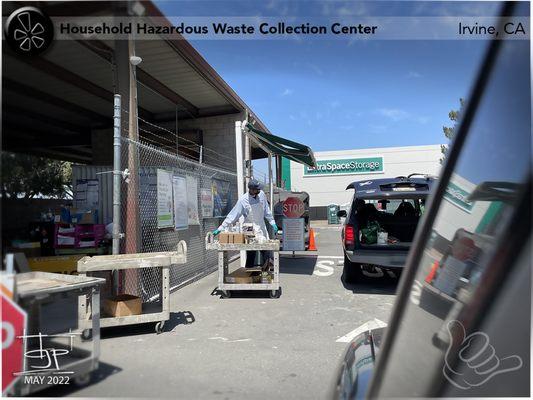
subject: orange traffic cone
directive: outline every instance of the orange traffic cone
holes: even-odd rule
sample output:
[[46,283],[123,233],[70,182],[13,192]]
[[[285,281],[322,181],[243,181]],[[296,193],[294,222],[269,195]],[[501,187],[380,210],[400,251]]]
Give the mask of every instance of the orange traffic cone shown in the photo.
[[308,251],[317,251],[317,247],[316,246],[314,232],[313,228],[310,228],[309,231],[309,244]]
[[439,266],[439,262],[437,261],[435,261],[432,266],[427,276],[426,276],[425,280],[427,283],[431,283],[435,277],[437,270]]

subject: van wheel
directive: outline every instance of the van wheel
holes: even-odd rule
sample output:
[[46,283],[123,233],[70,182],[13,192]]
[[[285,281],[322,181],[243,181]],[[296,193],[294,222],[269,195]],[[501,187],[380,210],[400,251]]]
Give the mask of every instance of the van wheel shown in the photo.
[[357,263],[353,263],[348,259],[346,255],[344,255],[344,259],[343,276],[346,283],[355,283],[361,280],[363,276],[361,266],[361,264]]

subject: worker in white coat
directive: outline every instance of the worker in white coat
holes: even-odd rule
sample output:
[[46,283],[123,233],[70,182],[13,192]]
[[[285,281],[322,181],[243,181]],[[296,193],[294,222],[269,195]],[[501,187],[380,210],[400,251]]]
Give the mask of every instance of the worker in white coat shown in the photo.
[[[213,231],[213,235],[217,235],[221,232],[228,229],[232,225],[239,220],[240,216],[244,216],[244,223],[253,223],[258,225],[264,237],[268,240],[269,236],[265,222],[265,218],[272,227],[275,235],[278,229],[272,214],[270,210],[266,195],[262,190],[262,185],[257,180],[253,179],[248,184],[248,192],[240,197],[236,204],[219,227],[219,228]],[[248,251],[247,256],[246,267],[254,267],[256,251]],[[267,259],[271,258],[270,252],[265,251],[262,258]]]

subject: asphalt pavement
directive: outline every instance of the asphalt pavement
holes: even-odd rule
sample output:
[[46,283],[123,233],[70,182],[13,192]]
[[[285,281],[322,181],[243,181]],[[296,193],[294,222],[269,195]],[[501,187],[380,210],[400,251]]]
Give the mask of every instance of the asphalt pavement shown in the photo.
[[162,334],[156,336],[151,325],[107,329],[102,332],[100,367],[90,385],[80,389],[72,385],[52,388],[37,395],[44,396],[118,397],[171,397],[183,399],[243,399],[258,398],[323,399],[329,396],[336,372],[352,332],[362,324],[374,318],[387,322],[394,301],[397,281],[388,277],[374,278],[356,285],[345,285],[341,280],[343,262],[339,227],[322,226],[316,229],[317,252],[304,255],[281,255],[280,262],[282,294],[279,299],[270,299],[267,293],[257,292],[234,293],[230,299],[222,299],[217,290],[217,272],[179,290],[171,295],[171,318]]

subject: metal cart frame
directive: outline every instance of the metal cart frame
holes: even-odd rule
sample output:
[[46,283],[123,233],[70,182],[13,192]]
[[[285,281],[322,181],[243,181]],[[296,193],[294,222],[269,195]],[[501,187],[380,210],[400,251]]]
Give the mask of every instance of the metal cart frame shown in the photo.
[[[177,252],[162,252],[127,254],[102,256],[86,257],[79,259],[77,269],[79,274],[84,276],[88,273],[99,271],[132,270],[143,268],[152,268],[156,267],[161,268],[161,291],[159,295],[161,299],[162,309],[160,312],[150,312],[134,315],[118,317],[102,317],[100,320],[101,327],[109,327],[148,323],[156,322],[155,330],[158,334],[162,332],[165,322],[169,320],[170,316],[170,265],[186,264],[187,260],[187,246],[185,241],[179,241]],[[79,307],[79,324],[86,329],[90,329],[90,311],[91,305],[80,298]],[[89,336],[91,332],[88,332],[84,335]]]
[[[100,299],[100,285],[105,283],[105,279],[94,277],[81,277],[73,275],[49,273],[45,272],[29,272],[16,275],[16,298],[21,305],[28,313],[28,325],[40,329],[39,323],[42,304],[50,299],[68,292],[75,292],[79,299],[90,296],[93,304],[99,309]],[[92,349],[87,357],[75,357],[75,361],[61,363],[61,370],[68,371],[74,382],[79,385],[84,385],[90,382],[91,372],[98,369],[100,352],[100,323],[99,312],[96,312],[90,322],[93,333],[92,340]],[[30,384],[24,383],[23,379],[19,379],[13,388],[15,396],[24,396],[51,387],[45,378],[41,383],[34,382]],[[21,287],[24,283],[34,279],[37,280],[55,282],[56,285],[40,287]],[[31,335],[39,334],[36,332],[27,332]],[[39,332],[45,336],[48,332]],[[34,370],[34,374],[38,374],[38,370]],[[46,372],[39,374],[46,376]],[[78,330],[82,329],[78,324]],[[26,361],[23,368],[26,369]]]
[[[281,294],[279,275],[279,254],[280,244],[278,240],[273,240],[266,243],[242,244],[223,243],[215,242],[212,234],[210,231],[206,236],[206,250],[218,250],[218,289],[222,291],[224,297],[228,298],[232,296],[230,291],[247,290],[257,290],[270,291],[270,298],[279,298]],[[267,250],[273,252],[273,278],[271,283],[227,283],[226,278],[229,272],[228,251],[242,251],[248,251]]]

